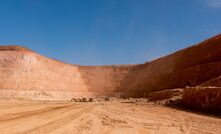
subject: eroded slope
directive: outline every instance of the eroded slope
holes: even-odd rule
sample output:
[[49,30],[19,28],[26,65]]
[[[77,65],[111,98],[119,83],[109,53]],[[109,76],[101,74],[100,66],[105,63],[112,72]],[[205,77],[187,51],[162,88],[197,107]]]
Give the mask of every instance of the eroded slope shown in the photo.
[[195,86],[215,78],[221,75],[221,34],[196,45],[176,52],[167,56],[158,59],[150,62],[138,65],[106,66],[82,66],[66,64],[65,63],[47,58],[25,48],[17,46],[0,47],[0,95],[3,97],[18,97],[22,98],[27,97],[30,99],[33,97],[37,99],[69,99],[75,97],[93,97],[110,95],[111,96],[120,96],[125,94],[134,97],[144,96],[150,92],[148,91],[156,91],[177,88],[182,88],[186,86]]

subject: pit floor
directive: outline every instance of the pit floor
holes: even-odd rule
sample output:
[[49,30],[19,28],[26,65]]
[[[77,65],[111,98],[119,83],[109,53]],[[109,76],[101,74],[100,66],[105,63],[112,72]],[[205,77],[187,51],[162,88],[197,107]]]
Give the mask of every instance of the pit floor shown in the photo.
[[175,109],[152,103],[136,104],[131,103],[113,102],[63,102],[30,101],[0,100],[0,133],[3,134],[154,134],[158,133],[163,134],[206,134],[221,133],[221,118]]

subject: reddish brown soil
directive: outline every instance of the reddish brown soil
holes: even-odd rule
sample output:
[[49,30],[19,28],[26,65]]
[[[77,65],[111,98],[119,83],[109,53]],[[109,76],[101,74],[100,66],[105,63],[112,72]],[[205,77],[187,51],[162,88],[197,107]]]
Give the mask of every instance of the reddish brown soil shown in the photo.
[[221,120],[218,118],[206,116],[165,107],[151,103],[139,104],[122,103],[117,101],[113,102],[69,103],[71,102],[55,102],[11,101],[1,101],[0,104],[1,109],[0,112],[0,130],[1,134],[93,134],[132,134],[195,134],[217,134],[221,133]]
[[[18,46],[4,46],[0,47],[0,96],[1,100],[0,105],[0,132],[3,134],[21,134],[26,133],[30,134],[65,133],[143,133],[170,133],[221,133],[221,122],[220,118],[201,115],[174,109],[152,103],[141,103],[142,105],[135,103],[127,102],[111,101],[107,103],[100,102],[84,103],[65,102],[64,100],[88,100],[85,98],[90,98],[105,97],[104,100],[109,100],[109,96],[122,97],[148,97],[154,100],[168,99],[172,102],[171,97],[181,97],[181,101],[183,105],[188,106],[192,109],[196,109],[200,111],[219,111],[221,104],[220,87],[212,89],[203,87],[197,88],[194,86],[220,86],[221,64],[221,34],[196,45],[176,52],[153,61],[138,65],[87,66],[71,65],[42,56],[28,49]],[[31,100],[61,100],[64,102],[36,102]],[[13,99],[30,100],[29,102],[21,101],[2,101],[6,99]],[[192,88],[183,88],[190,85]]]
[[[37,96],[40,98],[39,92],[52,98],[57,96],[61,91],[64,94],[63,99],[69,99],[79,97],[115,96],[120,96],[123,94],[134,97],[145,96],[151,91],[156,91],[168,89],[181,88],[188,86],[195,86],[215,78],[221,75],[221,34],[196,45],[176,52],[167,56],[158,59],[150,62],[138,65],[123,65],[101,66],[83,66],[66,64],[58,61],[47,58],[25,48],[17,46],[4,46],[0,47],[0,92],[1,95],[7,94],[8,98],[11,94],[15,96],[18,90],[20,97],[29,97],[33,96],[33,100]],[[66,91],[69,95],[65,95]],[[58,97],[62,98],[62,94]],[[7,89],[9,92],[5,93]]]

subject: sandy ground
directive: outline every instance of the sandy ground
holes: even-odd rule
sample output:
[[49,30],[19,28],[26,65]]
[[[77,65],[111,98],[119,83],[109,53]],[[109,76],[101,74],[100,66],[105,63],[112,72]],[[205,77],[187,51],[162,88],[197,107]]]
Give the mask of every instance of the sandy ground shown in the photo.
[[200,134],[221,133],[221,118],[202,115],[185,111],[174,109],[151,103],[135,105],[136,104],[117,102],[53,102],[39,102],[17,101],[0,101],[0,133],[3,134],[82,134],[95,134],[99,133],[106,134],[154,134],[158,133],[167,134],[186,134],[191,133],[195,134],[199,133]]

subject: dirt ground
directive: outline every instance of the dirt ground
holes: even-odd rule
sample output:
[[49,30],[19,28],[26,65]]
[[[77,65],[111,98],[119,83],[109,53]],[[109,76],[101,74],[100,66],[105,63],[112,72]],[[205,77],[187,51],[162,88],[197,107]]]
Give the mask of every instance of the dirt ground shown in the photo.
[[159,133],[166,134],[186,134],[190,133],[195,134],[200,134],[221,133],[221,118],[203,115],[175,109],[151,103],[139,104],[116,102],[53,102],[31,101],[32,102],[24,101],[14,101],[4,100],[0,102],[0,133],[3,134],[82,134],[133,134],[154,134]]

